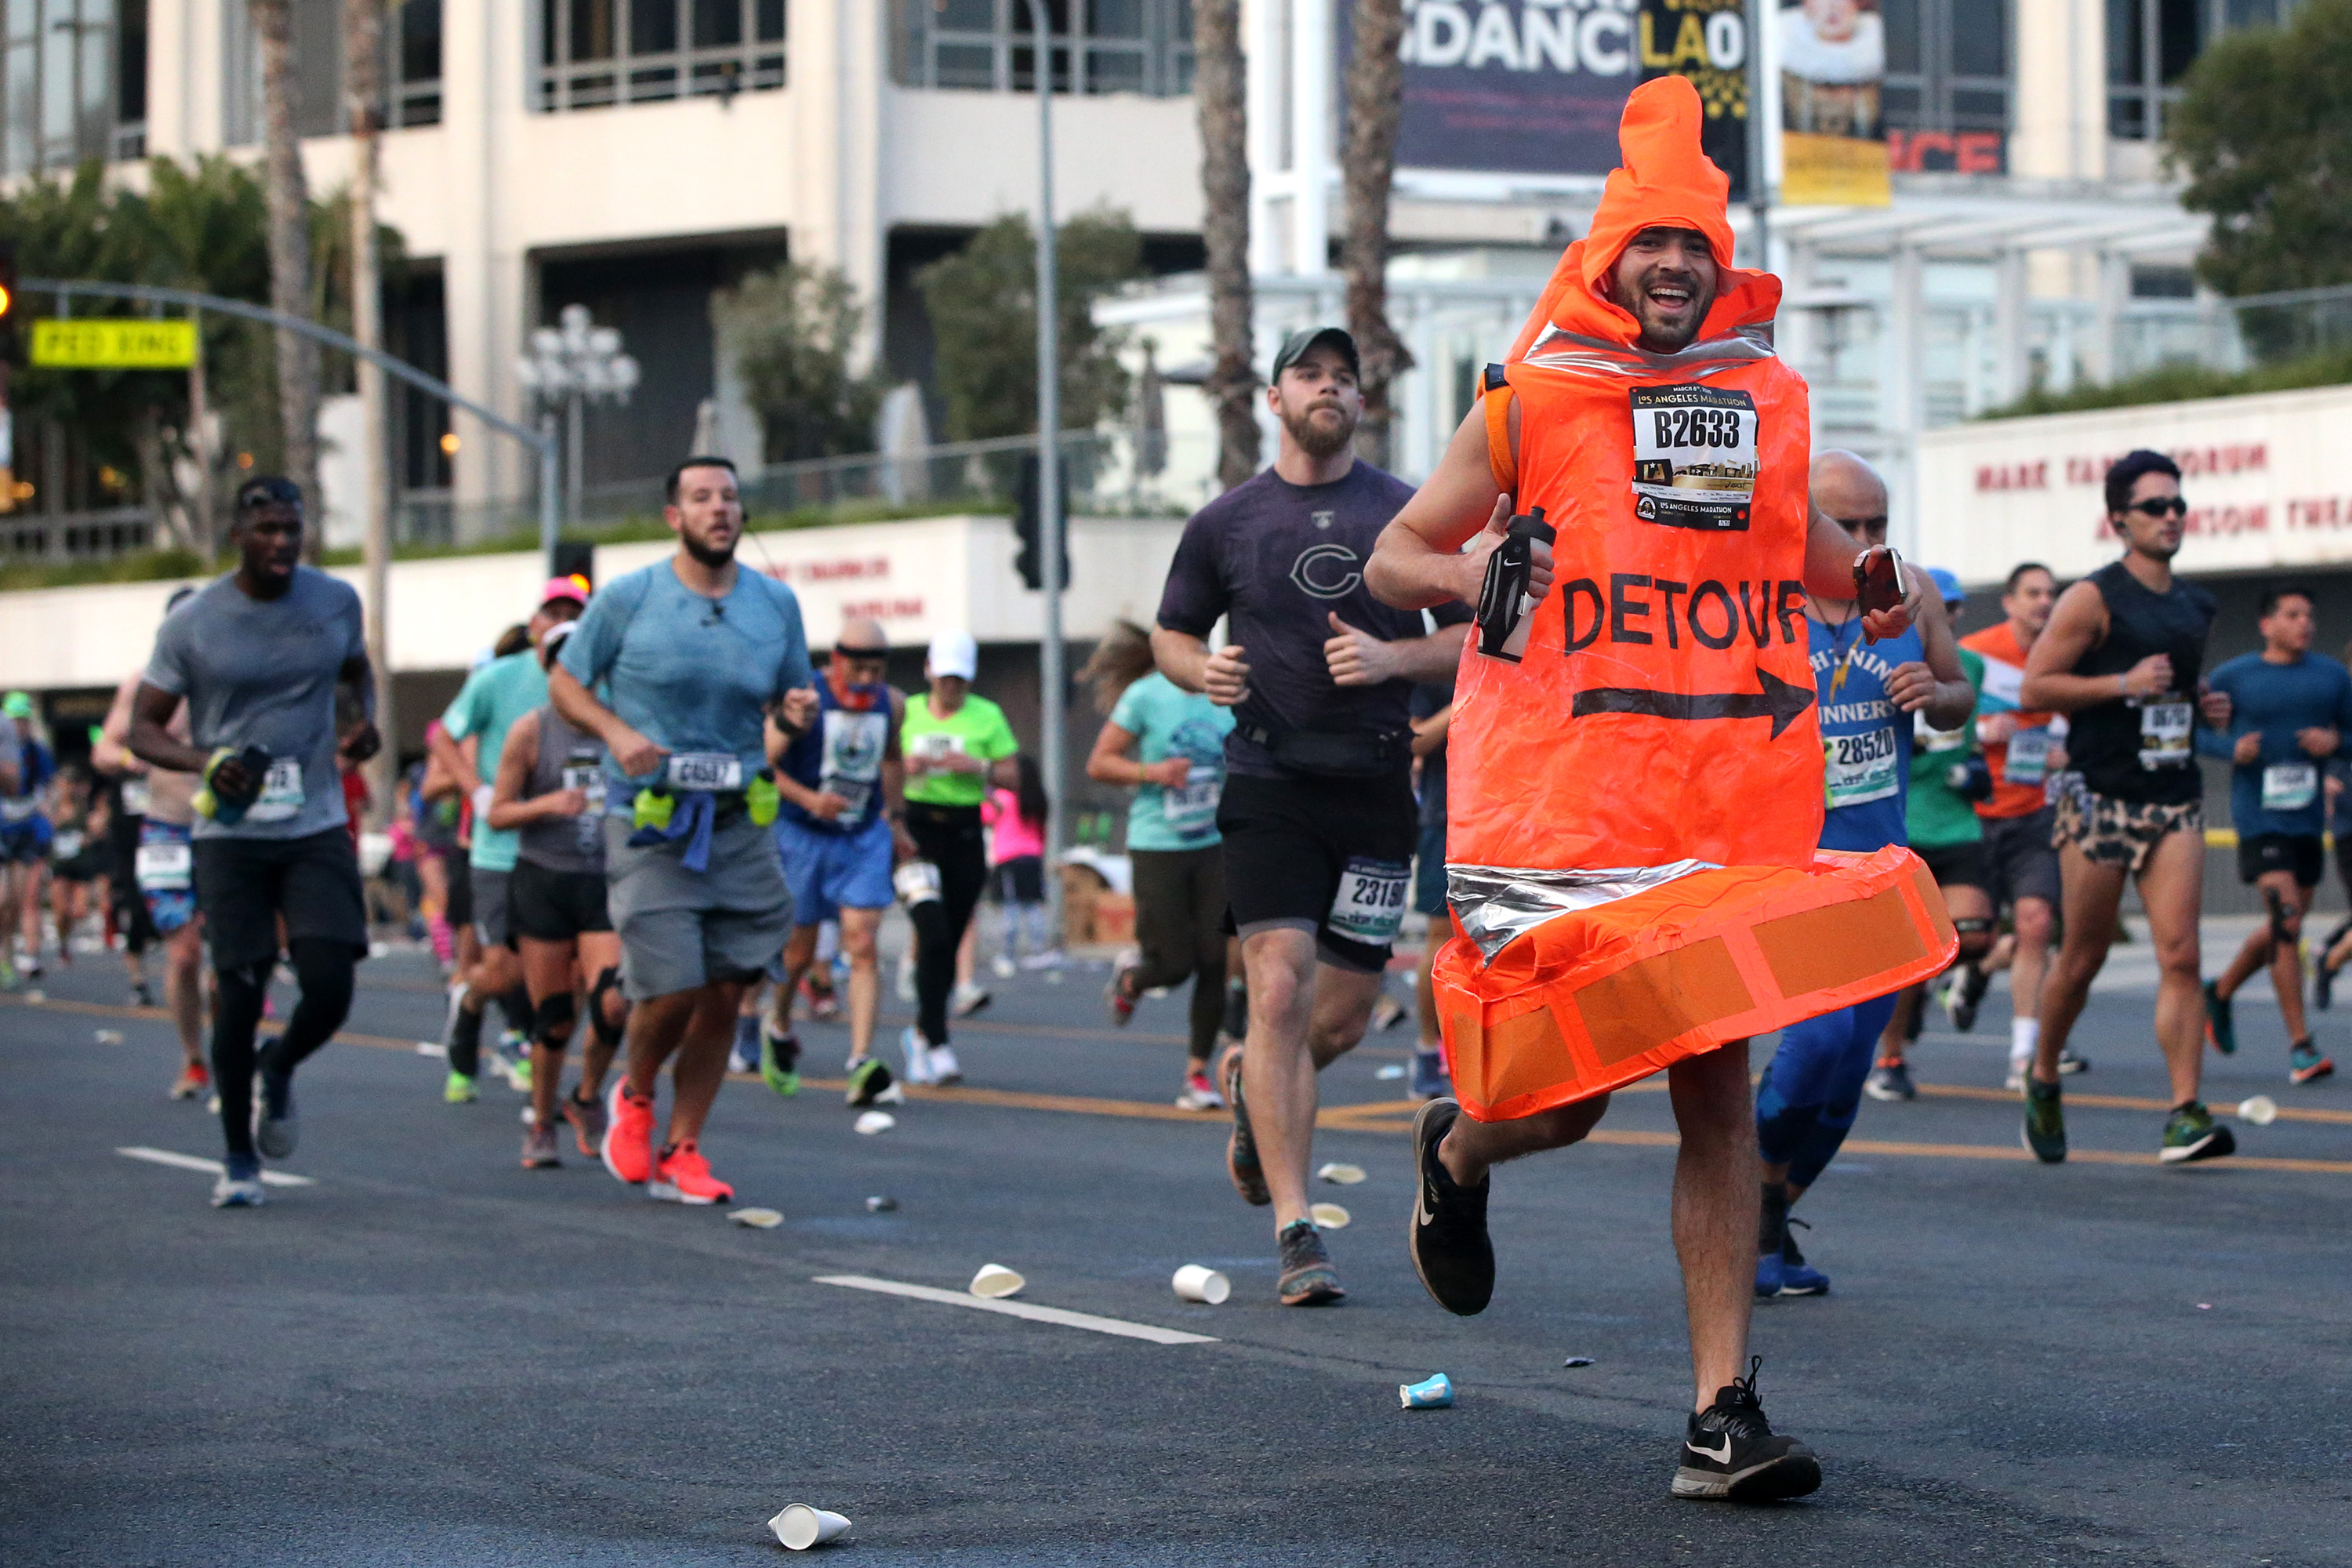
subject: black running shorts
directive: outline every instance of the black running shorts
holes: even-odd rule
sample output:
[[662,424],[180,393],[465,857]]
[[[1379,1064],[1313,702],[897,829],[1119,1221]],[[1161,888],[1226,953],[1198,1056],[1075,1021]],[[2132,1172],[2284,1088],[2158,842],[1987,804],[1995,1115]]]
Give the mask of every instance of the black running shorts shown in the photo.
[[282,914],[288,942],[311,939],[346,943],[361,957],[369,950],[363,895],[356,856],[345,826],[339,825],[314,834],[288,839],[211,837],[194,840],[197,903],[206,921],[206,935],[215,970],[228,973],[276,957],[278,952],[278,923]]
[[525,939],[553,942],[571,942],[583,932],[609,932],[614,929],[607,911],[605,880],[602,873],[552,870],[520,858],[509,878],[507,889],[507,923],[512,934]]
[[2242,884],[2252,885],[2264,874],[2285,871],[2293,873],[2297,887],[2313,889],[2323,879],[2325,868],[2324,840],[2318,836],[2263,834],[2242,837],[2238,846],[2238,867]]
[[1287,928],[1314,932],[1323,961],[1373,974],[1384,971],[1399,921],[1410,902],[1410,871],[1417,837],[1417,810],[1406,771],[1368,779],[1293,775],[1274,778],[1229,773],[1216,815],[1223,849],[1228,905],[1234,927],[1244,938],[1266,929]]

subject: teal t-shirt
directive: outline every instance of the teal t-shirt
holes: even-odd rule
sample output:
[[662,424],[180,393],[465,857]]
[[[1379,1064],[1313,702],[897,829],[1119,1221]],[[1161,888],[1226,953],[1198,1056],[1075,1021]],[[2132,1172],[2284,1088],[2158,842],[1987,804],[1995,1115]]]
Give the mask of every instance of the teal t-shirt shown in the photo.
[[1139,759],[1147,763],[1181,756],[1191,763],[1186,784],[1175,791],[1152,783],[1139,786],[1129,808],[1127,839],[1129,850],[1161,851],[1196,849],[1221,842],[1214,822],[1224,775],[1223,742],[1235,724],[1233,711],[1200,694],[1186,692],[1155,671],[1130,684],[1116,704],[1109,721],[1137,736]]
[[[494,782],[507,733],[517,720],[548,702],[548,682],[535,649],[526,649],[491,661],[472,674],[440,720],[455,742],[478,735],[477,773],[483,783]],[[488,871],[511,871],[518,858],[519,834],[514,830],[494,829],[478,816],[473,826],[469,864]]]
[[[1906,837],[1912,847],[1938,847],[1981,841],[1981,824],[1972,803],[1953,792],[1947,779],[1951,767],[1979,750],[1973,716],[1954,731],[1931,731],[1922,713],[1913,715],[1915,736],[1906,813]],[[1963,647],[1957,652],[1970,686],[1981,693],[1985,667],[1981,655]]]

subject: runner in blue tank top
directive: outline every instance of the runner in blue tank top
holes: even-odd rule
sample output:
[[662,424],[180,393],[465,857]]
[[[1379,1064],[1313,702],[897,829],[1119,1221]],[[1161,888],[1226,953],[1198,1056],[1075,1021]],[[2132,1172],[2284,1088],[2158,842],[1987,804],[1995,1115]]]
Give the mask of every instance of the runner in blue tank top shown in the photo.
[[782,751],[776,768],[781,807],[774,832],[794,909],[795,927],[771,977],[779,982],[769,1016],[761,1028],[761,1072],[780,1095],[796,1092],[799,1044],[791,1024],[793,995],[814,960],[822,921],[838,920],[842,949],[852,965],[848,984],[852,1048],[847,1063],[850,1103],[867,1104],[890,1086],[890,1074],[870,1052],[880,996],[876,940],[882,915],[893,900],[892,874],[903,814],[904,769],[898,731],[905,700],[885,683],[887,637],[877,621],[858,617],[845,621],[824,673],[816,680],[819,715],[812,730]]
[[[1960,665],[1939,595],[1928,588],[1914,627],[1898,637],[1865,644],[1856,603],[1810,598],[1808,627],[1824,750],[1825,816],[1819,844],[1827,850],[1866,852],[1906,843],[1905,811],[1916,712],[1937,730],[1955,730],[1973,712],[1975,693]],[[1765,1170],[1755,1289],[1758,1296],[1826,1294],[1827,1277],[1806,1264],[1789,1234],[1789,1208],[1822,1173],[1853,1125],[1882,1030],[1895,1009],[1892,994],[1786,1028],[1757,1092],[1757,1131]],[[1842,525],[1864,550],[1886,542],[1887,491],[1874,469],[1853,454],[1831,450],[1814,458],[1810,475],[1812,506]]]

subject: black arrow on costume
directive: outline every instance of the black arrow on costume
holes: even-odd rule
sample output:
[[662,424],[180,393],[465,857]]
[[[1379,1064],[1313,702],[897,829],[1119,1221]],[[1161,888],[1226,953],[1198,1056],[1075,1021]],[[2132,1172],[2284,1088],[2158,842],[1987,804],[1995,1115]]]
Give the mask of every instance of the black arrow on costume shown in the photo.
[[1756,672],[1760,685],[1758,693],[1675,693],[1633,688],[1600,688],[1576,693],[1571,711],[1574,717],[1608,713],[1640,714],[1677,721],[1736,720],[1769,717],[1771,721],[1770,738],[1777,739],[1792,721],[1812,705],[1816,696],[1811,687],[1790,684],[1760,668]]

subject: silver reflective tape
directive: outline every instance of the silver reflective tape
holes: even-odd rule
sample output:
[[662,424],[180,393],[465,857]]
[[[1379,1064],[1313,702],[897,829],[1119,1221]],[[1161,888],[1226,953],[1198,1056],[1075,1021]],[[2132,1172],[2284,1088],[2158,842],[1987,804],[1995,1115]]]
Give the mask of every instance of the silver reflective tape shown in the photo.
[[1744,332],[1694,343],[1674,353],[1660,353],[1567,331],[1551,324],[1539,335],[1521,362],[1531,365],[1594,374],[1633,377],[1671,374],[1704,379],[1720,370],[1777,357],[1771,344]]
[[1720,868],[1717,864],[1688,858],[1656,867],[1562,870],[1447,865],[1447,900],[1463,929],[1489,963],[1508,942],[1559,915],[1618,900],[1698,872]]

